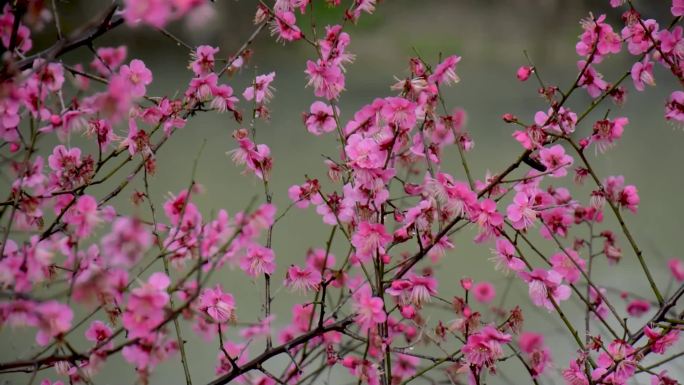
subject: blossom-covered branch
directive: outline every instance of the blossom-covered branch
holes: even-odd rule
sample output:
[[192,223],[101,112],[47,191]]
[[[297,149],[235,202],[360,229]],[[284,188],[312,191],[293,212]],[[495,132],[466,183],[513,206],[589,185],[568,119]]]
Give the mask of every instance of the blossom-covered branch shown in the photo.
[[[518,153],[498,172],[478,177],[471,163],[475,134],[466,129],[466,111],[450,105],[446,91],[460,82],[459,62],[468,59],[454,54],[431,58],[416,52],[389,91],[352,112],[344,99],[349,66],[353,65],[352,36],[355,24],[383,8],[374,0],[282,0],[254,2],[253,28],[234,52],[209,44],[196,46],[166,27],[175,22],[216,12],[212,1],[200,0],[126,0],[112,4],[74,31],[64,29],[60,2],[6,1],[0,15],[0,41],[4,49],[0,79],[0,136],[4,170],[13,178],[0,205],[0,326],[33,330],[38,349],[0,364],[0,374],[42,379],[41,385],[95,382],[100,371],[119,353],[141,384],[153,383],[156,368],[165,360],[182,367],[185,384],[314,384],[326,373],[367,385],[393,385],[440,377],[450,383],[484,384],[514,363],[524,381],[537,385],[561,379],[570,385],[622,385],[648,377],[653,385],[677,385],[676,360],[682,356],[679,338],[684,322],[684,260],[673,258],[663,267],[639,246],[639,237],[630,224],[642,201],[637,187],[618,175],[600,176],[597,166],[630,129],[628,83],[639,93],[656,84],[654,66],[664,67],[662,83],[678,86],[664,102],[663,121],[684,124],[684,55],[683,0],[671,1],[671,21],[643,17],[638,1],[610,0],[613,12],[583,18],[570,83],[562,88],[544,76],[526,51],[526,63],[513,73],[523,87],[534,74],[542,104],[532,117],[502,114]],[[188,186],[156,204],[155,171],[172,166],[156,159],[196,115],[228,113],[234,145],[226,150],[232,162],[258,183],[254,201],[233,215],[218,207],[207,216],[197,204],[204,190],[197,176],[198,154]],[[325,174],[307,170],[283,192],[272,182],[275,160],[269,144],[257,142],[258,133],[289,111],[270,111],[281,73],[277,62],[262,72],[252,64],[253,44],[266,31],[286,49],[300,45],[307,56],[300,63],[313,97],[302,117],[302,132],[336,140],[324,157]],[[130,58],[127,46],[98,46],[115,27],[134,33],[145,26],[189,54],[189,80],[175,96],[151,94],[155,73],[142,58]],[[310,251],[287,267],[273,240],[285,218],[312,207],[329,230],[326,240],[311,239]],[[461,253],[457,241],[473,230],[473,244],[491,249],[493,267],[508,276],[503,292],[464,265],[460,271],[441,271],[440,262]],[[614,269],[636,266],[650,292],[632,292],[630,285],[614,288],[596,269],[602,264]],[[214,374],[207,376],[186,347],[187,324],[217,354]],[[569,340],[572,352],[557,353],[546,335],[525,322],[534,316],[555,321],[557,337]],[[32,41],[52,15],[58,38],[36,53]],[[226,290],[226,275],[258,282],[259,296]],[[605,81],[603,62],[624,52],[631,65]],[[300,295],[289,320],[272,305],[287,293]],[[336,21],[321,28],[317,22],[323,6]],[[253,315],[243,309],[257,298],[262,310]],[[519,285],[530,295],[513,299],[509,292]],[[276,208],[273,197],[287,197],[291,204]],[[237,78],[248,84],[240,93],[232,88]],[[589,97],[579,111],[573,111],[584,91]],[[80,63],[70,56],[74,51],[90,58]],[[459,157],[454,168],[445,158],[448,153]],[[635,256],[623,259],[623,241]],[[129,192],[129,202],[113,199]],[[346,374],[331,374],[339,366]]]

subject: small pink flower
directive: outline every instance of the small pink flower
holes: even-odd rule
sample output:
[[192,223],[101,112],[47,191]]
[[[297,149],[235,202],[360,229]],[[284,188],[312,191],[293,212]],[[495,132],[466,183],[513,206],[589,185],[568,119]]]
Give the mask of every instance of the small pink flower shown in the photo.
[[544,131],[550,131],[559,134],[570,134],[574,132],[577,121],[577,114],[573,112],[569,109],[561,106],[557,111],[551,108],[545,114],[542,110],[535,113],[534,120],[536,125],[543,128]]
[[533,73],[534,69],[532,66],[520,66],[516,73],[516,77],[521,81],[527,81],[530,76]]
[[477,239],[482,240],[486,239],[492,236],[498,235],[500,227],[503,225],[504,219],[502,215],[497,212],[496,202],[491,199],[483,199],[479,205],[479,212],[475,214],[473,220],[477,223],[480,228],[480,233]]
[[314,198],[311,202],[317,205],[316,212],[323,217],[323,222],[330,225],[336,225],[339,223],[350,223],[354,217],[354,210],[356,203],[353,190],[350,184],[347,184],[343,187],[345,195],[341,196],[334,192],[323,199],[320,194]]
[[465,291],[469,291],[472,289],[473,285],[473,281],[472,279],[468,277],[463,277],[459,282],[461,286]]
[[473,215],[478,210],[479,206],[477,199],[477,194],[471,190],[467,183],[457,181],[453,183],[448,183],[445,187],[447,201],[444,208],[447,210],[451,217],[456,217],[467,218]]
[[645,88],[644,84],[651,86],[655,86],[655,80],[653,74],[653,62],[649,60],[647,55],[643,61],[634,63],[631,69],[631,76],[634,83],[635,88],[639,91],[643,91]]
[[275,262],[275,254],[271,249],[258,245],[253,245],[248,248],[245,256],[240,260],[240,266],[242,270],[252,277],[256,277],[265,274],[270,275],[274,273],[276,265]]
[[668,331],[663,330],[662,332],[658,332],[647,325],[644,329],[644,334],[648,337],[651,349],[654,353],[659,354],[664,354],[668,348],[675,344],[678,340],[680,331],[676,329]]
[[332,269],[335,265],[336,261],[335,256],[331,253],[322,248],[317,249],[309,250],[306,256],[306,263],[309,267],[318,271],[323,271],[327,269]]
[[380,376],[378,368],[378,365],[366,359],[362,359],[348,354],[341,362],[342,366],[348,368],[351,374],[365,384],[370,385],[380,385]]
[[502,345],[508,343],[513,338],[509,335],[501,332],[492,326],[486,326],[476,333],[469,336],[466,344],[461,349],[468,364],[473,365],[480,368],[485,367],[493,367],[498,359],[502,357],[504,353]]
[[585,373],[585,369],[583,363],[575,361],[570,361],[570,367],[562,371],[563,377],[568,385],[589,385],[590,383]]
[[345,88],[345,78],[341,67],[337,64],[319,59],[315,62],[310,60],[307,63],[305,72],[309,78],[307,86],[313,86],[316,97],[323,97],[329,100],[337,99],[339,95]]
[[110,338],[113,334],[111,328],[106,324],[99,320],[95,320],[97,321],[92,322],[88,329],[86,330],[85,335],[86,339],[97,344],[99,344]]
[[195,75],[199,76],[206,75],[214,71],[215,58],[215,54],[219,52],[219,49],[211,46],[206,45],[202,45],[197,47],[195,51],[191,53],[193,60],[190,64],[190,67]]
[[365,12],[368,14],[372,14],[375,10],[375,8],[377,0],[358,0],[354,2],[356,6],[353,13],[354,17],[354,20],[358,19],[360,12]]
[[295,290],[303,293],[311,291],[317,291],[321,283],[321,276],[320,271],[309,266],[303,267],[293,265],[288,268],[286,275],[285,285]]
[[133,99],[132,85],[131,81],[121,74],[115,74],[110,77],[107,88],[107,92],[99,94],[94,102],[95,107],[113,122],[117,122],[124,118],[128,117]]
[[124,3],[125,6],[123,15],[125,20],[128,25],[134,26],[142,22],[161,29],[172,17],[172,2],[164,0],[125,0]]
[[680,282],[684,281],[684,263],[681,259],[675,258],[673,258],[668,261],[668,266],[673,277],[679,282]]
[[491,283],[487,282],[479,282],[473,286],[472,292],[475,299],[479,302],[487,304],[494,300],[496,295],[496,291],[494,287]]
[[352,236],[351,244],[355,247],[357,257],[362,261],[369,261],[375,254],[377,252],[381,255],[385,253],[385,248],[392,240],[392,236],[387,233],[383,224],[377,223],[372,223],[364,221],[360,223],[357,230]]
[[624,127],[630,122],[626,117],[619,117],[612,121],[608,119],[600,120],[595,123],[593,129],[593,134],[590,139],[597,144],[598,151],[604,152],[614,145],[615,141],[621,138],[624,131]]
[[298,208],[304,208],[308,207],[310,203],[321,204],[322,199],[319,193],[320,185],[317,179],[308,179],[304,184],[291,186],[288,190],[288,196]]
[[651,306],[649,301],[644,300],[640,299],[633,299],[627,306],[627,313],[631,316],[635,317],[639,317],[649,311]]
[[673,0],[672,3],[671,11],[674,17],[675,16],[683,16],[684,14],[684,0]]
[[554,309],[554,303],[557,304],[562,301],[566,300],[571,296],[571,291],[569,287],[561,284],[562,280],[562,276],[554,271],[548,271],[541,269],[535,269],[531,272],[520,272],[519,274],[522,279],[529,284],[529,295],[533,303],[537,306],[542,306],[550,311]]
[[437,295],[437,281],[434,277],[428,276],[420,276],[410,272],[405,279],[394,281],[390,287],[385,291],[389,294],[398,298],[400,304],[412,304],[419,308],[425,303],[430,301],[433,295]]
[[369,137],[365,137],[360,134],[352,134],[348,139],[345,147],[346,153],[350,160],[350,165],[355,168],[364,169],[375,169],[383,166],[386,158],[386,151],[382,150],[376,139]]
[[551,147],[541,149],[540,154],[539,152],[541,162],[547,169],[551,177],[563,177],[567,175],[567,167],[573,164],[573,158],[565,153],[565,150],[562,145],[558,144]]
[[289,11],[282,12],[276,12],[276,14],[273,22],[271,28],[272,35],[278,35],[278,40],[288,41],[289,42],[301,39],[303,35],[296,23],[296,18],[294,13]]
[[133,364],[138,371],[146,373],[152,370],[160,363],[167,359],[179,350],[178,343],[174,336],[173,340],[164,333],[153,333],[140,338],[136,343],[125,346],[122,350],[122,355],[126,362]]
[[536,350],[542,349],[544,346],[544,337],[541,333],[528,332],[524,332],[520,334],[519,340],[519,344],[521,349],[524,353],[531,353]]
[[516,194],[511,204],[507,208],[507,216],[514,228],[520,230],[524,230],[532,226],[539,214],[535,209],[535,202],[534,197],[530,196],[526,193],[521,191]]
[[396,354],[392,369],[392,375],[401,378],[406,378],[410,377],[414,375],[420,363],[420,358],[405,354]]
[[36,313],[36,325],[38,329],[36,336],[36,340],[39,345],[44,346],[48,344],[52,338],[57,337],[66,332],[70,329],[73,318],[73,311],[68,305],[52,300],[37,305],[35,309]]
[[134,97],[143,97],[146,93],[146,86],[152,82],[152,72],[145,66],[144,62],[138,59],[135,59],[130,62],[130,65],[122,65],[119,73],[129,80],[132,86],[131,93]]
[[209,288],[202,290],[199,297],[199,310],[208,314],[214,321],[221,323],[231,320],[235,318],[235,301],[233,295],[229,293],[225,293],[220,285],[216,285],[213,289]]
[[597,18],[591,17],[581,20],[581,24],[584,31],[580,37],[580,41],[576,44],[576,50],[577,54],[588,58],[593,55],[595,63],[601,62],[604,56],[619,53],[621,49],[621,40],[619,35],[615,32],[610,24],[605,23],[606,15],[601,15]]
[[56,92],[61,90],[65,80],[63,66],[59,63],[46,63],[45,59],[39,58],[33,61],[33,69],[36,71],[35,76],[40,83],[50,91]]
[[333,107],[320,101],[315,101],[310,108],[310,113],[305,119],[307,130],[311,133],[318,136],[335,130],[337,126],[333,111]]
[[542,334],[531,332],[524,332],[520,334],[519,342],[520,348],[527,358],[533,376],[537,377],[547,368],[551,361],[550,351],[544,346],[544,338]]
[[684,91],[674,91],[668,99],[665,109],[665,118],[670,121],[681,123],[684,123]]
[[75,234],[78,238],[86,238],[91,234],[93,227],[100,222],[100,217],[98,213],[98,204],[94,197],[89,195],[84,195],[79,197],[75,204],[64,216],[64,221],[74,228]]
[[495,261],[497,269],[502,268],[517,272],[524,270],[525,266],[524,262],[519,258],[514,255],[516,251],[514,245],[509,242],[507,238],[498,238],[495,243],[496,247],[491,251],[495,256],[491,258]]
[[386,100],[381,110],[381,115],[385,120],[386,122],[404,130],[410,130],[415,125],[417,118],[416,113],[417,107],[416,103],[402,97],[392,97],[384,99]]
[[622,207],[626,208],[632,212],[632,213],[636,213],[640,202],[640,198],[636,186],[632,185],[626,185],[620,193],[617,200],[618,205]]
[[[597,361],[598,367],[592,371],[592,378],[595,379],[601,378],[606,375],[602,382],[616,384],[624,384],[635,374],[637,367],[637,363],[636,350],[624,340],[615,340],[607,346],[606,351],[599,354]],[[609,369],[613,371],[609,375],[608,372]]]
[[[664,370],[659,373],[651,377],[651,385],[677,385],[678,382],[674,378],[667,376],[667,372],[668,371]],[[682,14],[684,14],[684,10],[682,10]]]
[[383,301],[380,297],[376,297],[372,296],[370,287],[366,284],[359,289],[353,296],[353,309],[356,314],[355,321],[362,330],[367,330],[376,324],[384,322],[386,318]]
[[435,84],[439,85],[443,83],[447,85],[458,83],[460,80],[456,72],[456,66],[460,61],[462,57],[454,55],[448,57],[435,67],[433,73],[429,76],[428,81]]
[[101,75],[107,77],[119,68],[126,58],[127,54],[127,47],[123,45],[118,47],[104,47],[98,48],[96,52],[97,54],[90,64],[90,66],[94,69]]
[[253,84],[245,89],[243,93],[243,97],[248,101],[255,100],[257,104],[267,103],[272,97],[274,88],[271,85],[275,78],[275,72],[270,72],[272,73],[257,76]]
[[190,99],[195,99],[199,101],[208,101],[214,96],[214,92],[218,85],[218,76],[214,73],[210,73],[208,74],[194,77],[190,82],[185,92],[185,96]]
[[[653,43],[652,42],[653,37],[657,35],[659,27],[658,23],[652,19],[645,20],[641,20],[638,22],[630,23],[622,29],[621,33],[628,45],[628,51],[633,55],[639,55],[649,50]],[[646,31],[644,28],[645,25]]]
[[213,98],[210,104],[210,107],[215,109],[219,112],[224,112],[227,110],[231,111],[235,111],[235,105],[238,101],[237,97],[233,96],[233,89],[229,86],[224,84],[222,85],[218,85],[212,88],[211,91]]
[[578,84],[587,90],[588,94],[593,98],[597,98],[604,91],[608,88],[608,83],[603,79],[603,75],[596,71],[592,65],[586,65],[585,61],[582,60],[577,63],[579,70],[585,69],[580,78]]
[[270,149],[266,144],[256,144],[246,137],[242,137],[242,133],[239,133],[236,138],[239,145],[237,149],[232,150],[228,152],[233,161],[236,165],[246,165],[246,170],[251,172],[260,179],[264,180],[268,180],[273,164]]
[[102,248],[103,252],[111,262],[112,265],[124,266],[129,267],[135,264],[144,254],[152,244],[152,237],[149,230],[142,222],[134,218],[122,217],[115,220],[112,226],[112,232],[106,235],[102,239]]
[[529,150],[533,150],[541,147],[545,143],[547,136],[546,132],[539,126],[535,124],[525,127],[525,130],[516,130],[512,135],[515,140],[524,148]]
[[660,40],[662,52],[666,54],[671,54],[676,55],[680,57],[684,54],[684,28],[681,26],[676,26],[671,31],[667,29],[661,30],[658,34],[658,40]]
[[165,315],[164,308],[168,303],[170,299],[169,295],[166,290],[170,284],[170,280],[168,276],[160,272],[155,272],[149,278],[147,282],[132,290],[127,306],[122,318],[122,323],[124,327],[129,333],[129,338],[145,337],[149,337],[152,331],[163,322]]
[[584,271],[586,264],[585,260],[581,258],[575,250],[567,248],[562,252],[557,253],[551,256],[550,261],[553,267],[552,269],[561,276],[569,283],[574,283],[578,281],[581,275],[580,269]]
[[[222,348],[218,353],[217,358],[218,362],[215,369],[215,375],[223,375],[229,373],[234,369],[232,363],[227,359],[223,350],[239,365],[245,364],[248,360],[248,354],[246,346],[243,344],[237,344],[230,341],[225,341]],[[238,377],[237,382],[243,383],[242,377]]]

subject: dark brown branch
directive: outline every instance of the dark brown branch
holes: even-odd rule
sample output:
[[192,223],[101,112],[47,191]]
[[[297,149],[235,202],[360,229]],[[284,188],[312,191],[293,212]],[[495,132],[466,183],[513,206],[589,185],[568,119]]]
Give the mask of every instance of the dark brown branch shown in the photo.
[[85,26],[64,39],[58,41],[50,47],[38,53],[17,62],[16,67],[21,70],[31,67],[36,59],[41,58],[50,61],[63,55],[77,48],[91,44],[94,40],[123,23],[123,18],[120,16],[113,16],[117,9],[117,5],[113,4],[100,16],[96,18]]
[[292,349],[328,332],[335,331],[342,331],[353,322],[354,315],[352,315],[327,326],[319,327],[292,340],[286,343],[269,349],[257,357],[227,374],[216,379],[207,385],[223,385],[229,383],[234,379],[250,371],[259,369],[267,361],[271,358],[287,352]]

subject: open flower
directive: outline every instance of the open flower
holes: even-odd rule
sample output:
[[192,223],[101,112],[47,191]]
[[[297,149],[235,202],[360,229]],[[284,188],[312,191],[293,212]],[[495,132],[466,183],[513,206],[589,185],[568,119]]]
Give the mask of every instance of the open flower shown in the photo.
[[222,323],[234,319],[235,301],[232,294],[223,292],[223,291],[220,285],[216,285],[213,289],[209,288],[202,291],[199,298],[199,310],[206,313],[214,320]]

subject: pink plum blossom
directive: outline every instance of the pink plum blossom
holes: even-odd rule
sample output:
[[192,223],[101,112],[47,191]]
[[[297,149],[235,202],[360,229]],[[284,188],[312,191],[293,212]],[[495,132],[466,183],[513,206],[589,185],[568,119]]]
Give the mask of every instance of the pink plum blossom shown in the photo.
[[522,279],[529,284],[529,295],[533,303],[537,306],[542,306],[550,311],[554,309],[554,305],[568,299],[572,293],[568,286],[561,284],[562,280],[562,276],[554,271],[548,271],[541,269],[535,269],[531,272],[520,272],[519,274]]
[[130,64],[121,66],[120,73],[123,76],[131,83],[132,86],[130,90],[133,97],[143,97],[146,93],[146,86],[152,82],[152,72],[145,66],[144,62],[138,59],[133,59]]
[[567,175],[567,168],[573,164],[573,158],[565,153],[565,150],[562,145],[557,144],[548,148],[541,149],[540,156],[541,163],[546,167],[548,172],[550,172],[550,176],[559,178]]
[[667,102],[665,109],[665,116],[667,120],[680,123],[684,123],[684,91],[674,91],[670,96]]
[[204,289],[200,294],[199,299],[199,310],[206,313],[215,321],[221,323],[226,322],[235,318],[235,301],[232,294],[224,292],[221,286],[219,284],[213,288]]
[[581,278],[581,271],[585,270],[586,266],[585,260],[580,257],[578,253],[574,250],[567,248],[562,251],[554,254],[549,258],[552,265],[552,270],[559,274],[561,276],[569,283],[575,283]]
[[357,257],[363,261],[367,261],[374,256],[376,252],[382,255],[392,238],[386,231],[384,225],[379,223],[361,222],[358,227],[358,229],[354,234],[351,241],[356,250]]
[[248,101],[256,100],[254,101],[259,104],[266,103],[273,97],[273,91],[274,89],[271,85],[275,78],[275,72],[271,72],[264,75],[258,75],[254,81],[252,85],[246,88],[243,93],[243,97]]
[[310,113],[305,119],[307,130],[314,135],[320,135],[334,131],[336,129],[337,125],[333,111],[333,107],[320,101],[315,101],[310,108]]
[[498,238],[495,244],[496,248],[491,250],[494,256],[492,258],[496,264],[497,269],[504,269],[507,271],[513,271],[518,272],[524,270],[525,266],[524,262],[519,258],[514,255],[516,251],[514,246],[507,238]]
[[108,257],[112,265],[116,265],[130,267],[142,258],[152,244],[152,237],[149,230],[137,219],[126,217],[122,217],[115,220],[112,226],[112,232],[102,237],[102,247],[103,251]]
[[534,68],[531,66],[522,66],[520,67],[519,67],[516,73],[516,77],[521,81],[526,81],[534,71]]
[[240,264],[241,269],[251,277],[256,277],[265,274],[272,275],[275,270],[275,254],[271,249],[258,245],[253,245],[247,249],[246,255],[241,259]]
[[460,56],[452,55],[443,60],[441,63],[436,66],[432,74],[429,76],[428,81],[439,85],[443,83],[446,85],[450,85],[461,81],[456,73],[456,65],[460,62],[461,58]]
[[507,343],[513,338],[509,335],[501,332],[492,326],[487,326],[468,337],[466,344],[460,349],[464,355],[467,362],[471,365],[478,367],[493,367],[497,359],[502,358],[504,353],[502,345]]
[[317,270],[308,266],[303,268],[293,265],[288,268],[286,276],[285,285],[296,291],[302,292],[317,291],[321,283],[321,273]]
[[36,335],[36,341],[39,345],[44,346],[48,344],[52,338],[58,338],[62,334],[69,330],[74,316],[71,307],[57,301],[51,300],[40,304],[36,306],[36,316],[35,320],[38,331]]
[[75,231],[75,235],[79,238],[84,238],[90,235],[95,225],[97,225],[101,220],[98,211],[98,204],[94,197],[90,195],[83,195],[77,199],[76,203],[72,208],[67,211],[64,218],[65,222],[72,226]]
[[515,196],[512,203],[507,208],[507,216],[513,227],[519,230],[524,230],[534,225],[534,223],[539,214],[535,209],[534,198],[529,196],[524,192],[518,192]]
[[475,299],[479,302],[487,304],[494,300],[496,295],[496,291],[494,287],[491,283],[487,282],[477,282],[473,287],[472,292]]
[[649,61],[647,55],[642,62],[637,62],[633,65],[630,73],[635,87],[638,91],[642,91],[645,89],[645,85],[655,86],[655,80],[653,74],[653,62]]
[[361,329],[366,330],[377,324],[385,321],[386,316],[382,299],[379,297],[372,296],[370,288],[368,285],[364,285],[353,295],[353,307],[356,314],[355,321]]
[[673,258],[668,261],[668,265],[670,272],[675,279],[679,282],[680,282],[684,281],[684,263],[681,259],[675,258]]

